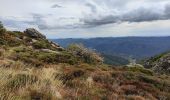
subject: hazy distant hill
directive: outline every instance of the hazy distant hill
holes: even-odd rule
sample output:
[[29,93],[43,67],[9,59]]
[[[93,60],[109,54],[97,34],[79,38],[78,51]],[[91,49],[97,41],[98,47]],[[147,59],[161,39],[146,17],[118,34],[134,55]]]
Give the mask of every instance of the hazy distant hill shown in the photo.
[[111,55],[116,55],[131,56],[137,59],[141,59],[147,57],[153,56],[160,53],[170,50],[170,37],[127,37],[115,38],[109,37],[111,38],[100,38],[82,39],[56,39],[52,40],[54,41],[65,47],[66,46],[72,43],[81,43],[85,45],[87,47],[95,49],[100,52]]

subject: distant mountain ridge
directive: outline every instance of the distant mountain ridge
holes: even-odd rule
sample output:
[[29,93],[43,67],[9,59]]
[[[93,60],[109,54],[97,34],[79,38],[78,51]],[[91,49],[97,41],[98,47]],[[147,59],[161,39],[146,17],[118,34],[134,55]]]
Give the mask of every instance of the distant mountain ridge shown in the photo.
[[85,45],[86,47],[90,48],[95,49],[100,52],[105,54],[122,56],[129,57],[129,56],[133,57],[137,59],[142,59],[156,55],[170,50],[170,36],[166,36],[168,37],[113,37],[99,38],[79,39],[70,39],[72,38],[64,39],[53,39],[52,41],[56,42],[65,47],[72,43],[81,43]]

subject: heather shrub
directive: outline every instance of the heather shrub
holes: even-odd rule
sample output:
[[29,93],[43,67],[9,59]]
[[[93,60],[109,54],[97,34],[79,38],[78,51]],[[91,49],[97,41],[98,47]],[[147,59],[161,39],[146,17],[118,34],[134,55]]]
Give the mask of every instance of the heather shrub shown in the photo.
[[36,49],[49,49],[51,47],[50,43],[47,42],[49,41],[44,40],[40,40],[38,41],[37,41],[33,43],[33,47]]
[[92,64],[96,64],[103,63],[103,59],[100,55],[100,54],[95,52],[94,50],[86,48],[81,44],[73,44],[69,45],[67,49],[68,49],[69,53],[70,51],[71,53],[79,58],[81,58],[79,59],[86,63]]

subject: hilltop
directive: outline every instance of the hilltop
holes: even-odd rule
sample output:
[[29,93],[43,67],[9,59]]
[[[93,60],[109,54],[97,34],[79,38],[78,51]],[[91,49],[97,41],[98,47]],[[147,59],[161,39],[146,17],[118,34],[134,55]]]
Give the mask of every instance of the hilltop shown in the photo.
[[0,99],[5,100],[76,100],[74,99],[83,100],[112,100],[116,99],[121,100],[143,100],[147,99],[152,100],[170,100],[170,77],[167,75],[155,74],[151,69],[146,69],[141,66],[134,65],[129,67],[123,66],[116,67],[103,64],[103,57],[99,54],[90,49],[88,49],[81,45],[73,44],[66,48],[61,47],[60,45],[48,40],[43,34],[32,28],[27,29],[23,32],[15,31],[8,31],[0,24],[0,85]]

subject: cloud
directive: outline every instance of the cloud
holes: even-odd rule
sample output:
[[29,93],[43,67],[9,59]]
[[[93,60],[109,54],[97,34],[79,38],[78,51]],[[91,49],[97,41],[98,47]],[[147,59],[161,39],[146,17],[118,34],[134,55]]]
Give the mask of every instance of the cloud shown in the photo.
[[45,20],[42,18],[46,17],[40,14],[32,14],[33,19],[32,23],[33,23],[38,26],[39,29],[45,29],[47,27],[45,25],[47,24]]
[[158,10],[153,8],[153,9],[140,8],[133,10],[130,11],[123,14],[117,15],[112,14],[105,16],[100,16],[97,18],[93,18],[90,16],[86,17],[83,19],[82,19],[84,23],[84,25],[93,26],[97,26],[109,24],[119,23],[128,22],[149,22],[159,20],[169,20],[170,18],[170,6],[169,5],[165,6],[165,7],[163,11],[160,10],[159,12]]
[[57,4],[55,4],[50,7],[52,8],[62,8],[64,7]]
[[166,18],[170,18],[170,4],[166,6],[164,14],[165,13],[166,14]]
[[[72,22],[71,24],[63,23],[63,25],[47,25],[44,20],[42,20],[41,16],[34,15],[34,19],[40,29],[45,30],[62,29],[67,29],[84,28],[91,28],[103,25],[112,24],[118,24],[126,22],[133,23],[133,22],[137,23],[142,22],[148,22],[160,20],[169,20],[170,18],[170,6],[168,5],[166,5],[163,11],[160,11],[156,10],[156,11],[152,9],[141,8],[135,9],[119,15],[115,15],[111,13],[110,15],[104,16],[97,16],[97,18],[90,15],[93,15],[91,14],[88,16],[83,17],[85,18],[72,18],[74,17],[60,18],[57,21],[59,24],[61,20],[64,20],[64,22],[70,21]],[[88,5],[91,9],[93,14],[95,14],[97,11],[95,6],[91,4],[86,4],[87,7]],[[75,20],[76,19],[79,21],[75,23],[75,22],[71,20]]]
[[85,5],[90,8],[93,13],[96,13],[97,11],[97,10],[96,6],[90,3],[89,3],[85,4]]
[[[112,13],[107,14],[109,15],[97,15],[97,9],[95,5],[90,3],[87,3],[84,5],[90,8],[92,12],[91,13],[93,14],[89,14],[81,18],[73,17],[61,17],[55,18],[55,16],[54,17],[53,22],[57,22],[58,23],[49,24],[48,22],[49,18],[53,18],[52,15],[46,14],[41,14],[31,13],[30,16],[32,16],[32,21],[22,20],[24,21],[15,21],[15,18],[13,18],[13,21],[11,20],[6,20],[7,25],[18,27],[17,26],[18,23],[22,23],[30,25],[35,25],[41,30],[48,30],[63,29],[67,29],[86,28],[91,28],[103,25],[112,24],[118,24],[126,22],[133,23],[133,22],[137,23],[142,22],[149,22],[159,20],[169,20],[170,18],[170,5],[165,5],[163,10],[159,10],[154,8],[143,8],[143,7],[127,11],[128,12],[118,14]],[[9,22],[11,21],[11,23]]]
[[127,13],[121,16],[120,15],[120,19],[123,23],[124,21],[131,22],[144,22],[148,21],[161,20],[166,20],[170,18],[164,19],[165,15],[166,14],[162,14],[162,12],[158,12],[152,11],[152,9],[139,8],[139,9],[134,10]]
[[[12,4],[10,0],[1,0],[0,7],[0,19],[4,24],[4,25],[13,29],[23,30],[26,28],[31,27],[38,28],[42,31],[49,33],[55,33],[59,32],[62,38],[63,37],[61,30],[63,30],[67,33],[73,34],[77,32],[77,36],[79,33],[82,37],[81,33],[90,35],[91,34],[98,36],[101,34],[106,35],[105,33],[114,33],[112,34],[122,33],[129,34],[131,31],[124,29],[129,27],[128,25],[134,24],[133,28],[134,27],[142,23],[146,24],[147,23],[153,23],[159,21],[163,21],[163,24],[169,25],[170,14],[170,0],[15,0]],[[139,27],[136,31],[141,31],[145,29],[143,27]],[[154,28],[151,33],[155,33]],[[137,34],[141,34],[143,33],[135,32]],[[53,8],[60,8],[58,9],[51,9]],[[161,27],[163,25],[158,23]],[[72,30],[76,30],[76,31],[70,32]],[[170,25],[166,29],[170,28]],[[82,30],[78,32],[77,30]],[[164,29],[162,28],[161,32]],[[124,26],[123,28],[120,26]],[[130,30],[134,30],[134,28]],[[164,33],[159,33],[162,34]]]

